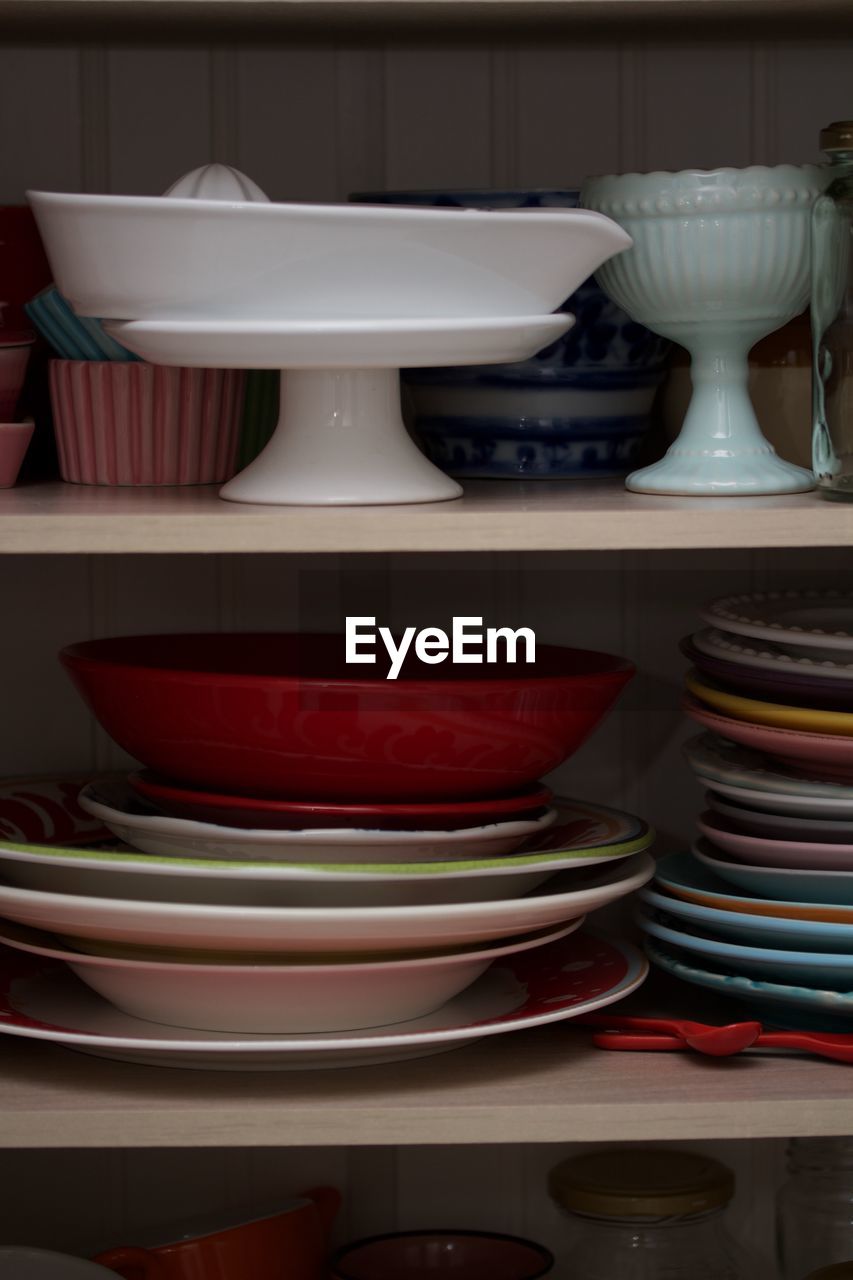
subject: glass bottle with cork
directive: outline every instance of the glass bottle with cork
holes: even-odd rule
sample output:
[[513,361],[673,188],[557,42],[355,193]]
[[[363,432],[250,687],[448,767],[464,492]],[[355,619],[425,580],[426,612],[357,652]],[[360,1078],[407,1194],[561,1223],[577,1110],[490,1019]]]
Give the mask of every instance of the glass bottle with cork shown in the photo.
[[820,134],[821,149],[828,155],[827,187],[815,204],[812,217],[812,276],[811,315],[813,351],[813,466],[820,490],[829,498],[853,500],[853,252],[853,121],[835,121]]

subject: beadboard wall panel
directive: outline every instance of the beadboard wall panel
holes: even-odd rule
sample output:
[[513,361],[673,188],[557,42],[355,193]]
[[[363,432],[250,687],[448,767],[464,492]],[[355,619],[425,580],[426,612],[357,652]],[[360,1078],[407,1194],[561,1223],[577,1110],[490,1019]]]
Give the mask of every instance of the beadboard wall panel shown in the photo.
[[[0,1244],[27,1243],[85,1254],[119,1244],[156,1239],[163,1227],[200,1216],[226,1215],[237,1207],[278,1205],[314,1185],[336,1184],[345,1197],[333,1239],[337,1243],[392,1230],[463,1228],[507,1232],[540,1241],[557,1256],[556,1275],[573,1275],[568,1221],[547,1195],[547,1174],[552,1166],[581,1147],[559,1144],[552,1146],[488,1146],[309,1150],[145,1151],[3,1152],[0,1161],[5,1193],[0,1208]],[[754,1280],[769,1280],[772,1270],[774,1196],[784,1176],[784,1144],[778,1141],[671,1144],[686,1149],[703,1149],[734,1168],[738,1191],[728,1214],[728,1228],[755,1257]]]
[[226,48],[146,47],[55,49],[40,46],[0,50],[0,202],[19,202],[28,186],[157,194],[185,170],[214,157],[243,167],[275,198],[339,200],[355,189],[423,186],[576,185],[587,172],[816,159],[818,130],[831,119],[849,115],[853,41],[803,43],[708,42],[607,44],[572,41],[519,45],[304,47],[300,45]]
[[623,653],[636,663],[638,673],[611,715],[578,754],[550,779],[562,791],[641,812],[659,831],[663,848],[685,844],[702,798],[681,758],[681,742],[694,730],[680,710],[680,684],[685,665],[677,641],[696,626],[699,607],[719,594],[768,586],[835,585],[849,577],[850,553],[841,551],[618,554],[304,557],[178,556],[0,558],[0,589],[14,624],[0,630],[4,731],[0,736],[0,771],[8,775],[59,769],[122,767],[127,758],[95,727],[55,659],[63,644],[96,636],[166,631],[341,629],[348,614],[371,615],[392,628],[432,625],[450,627],[454,615],[483,617],[486,625],[532,626],[540,640]]
[[147,50],[133,48],[93,54],[106,59],[106,103],[103,107],[107,131],[107,173],[109,189],[118,193],[161,193],[181,174],[197,166],[210,151],[212,136],[211,104],[215,91],[211,83],[213,69],[210,56],[205,50],[158,49],[155,63]]
[[[83,182],[83,55],[67,49],[8,49],[0,46],[0,203],[21,203],[27,187],[79,191]],[[39,85],[39,93],[31,92],[34,83]]]

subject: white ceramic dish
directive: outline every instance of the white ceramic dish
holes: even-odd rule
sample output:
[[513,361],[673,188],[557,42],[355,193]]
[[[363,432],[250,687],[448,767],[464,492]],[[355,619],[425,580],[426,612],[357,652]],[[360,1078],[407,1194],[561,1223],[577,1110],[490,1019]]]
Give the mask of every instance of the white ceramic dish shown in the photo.
[[596,1010],[624,997],[641,985],[649,971],[646,960],[632,945],[582,932],[536,951],[534,956],[511,957],[495,963],[476,983],[432,1014],[399,1026],[356,1033],[266,1038],[180,1030],[138,1020],[115,1009],[55,961],[7,952],[0,962],[0,1034],[62,1044],[98,1056],[162,1066],[215,1069],[258,1070],[358,1066],[425,1056],[464,1045],[480,1038],[557,1022]]
[[184,857],[221,861],[284,862],[316,867],[325,863],[361,866],[376,864],[467,861],[493,858],[516,851],[525,842],[538,840],[557,822],[557,808],[548,808],[539,818],[517,819],[445,831],[401,831],[346,828],[279,830],[238,828],[172,817],[155,811],[132,792],[124,779],[92,782],[79,793],[80,807],[129,845],[150,854],[169,858]]
[[185,951],[251,954],[381,953],[464,947],[566,923],[621,897],[646,883],[654,872],[654,861],[642,852],[611,867],[564,873],[527,897],[495,902],[438,904],[422,906],[338,908],[243,907],[121,900],[39,891],[0,885],[0,916],[72,939],[81,949],[92,950],[101,942],[154,949],[174,949],[177,940]]
[[[154,333],[115,329],[122,344],[163,364],[288,367],[294,370],[283,382],[279,425],[263,452],[220,492],[229,501],[274,505],[377,505],[445,501],[461,496],[462,488],[426,459],[406,430],[400,413],[398,368],[410,364],[505,362],[530,356],[572,322],[551,313],[605,258],[630,246],[630,236],[603,215],[577,210],[482,211],[355,205],[328,206],[181,198],[70,195],[33,192],[30,197],[58,284],[77,312],[113,320],[154,322]],[[190,323],[165,333],[160,326],[176,320]]]
[[734,822],[738,828],[751,835],[768,837],[780,840],[849,844],[853,845],[853,819],[830,819],[764,811],[758,807],[750,808],[740,804],[734,804],[711,791],[705,796],[710,808]]
[[759,671],[788,674],[801,671],[809,675],[826,679],[830,693],[832,680],[849,682],[853,673],[853,653],[840,650],[813,647],[768,640],[757,640],[733,634],[712,627],[696,632],[690,639],[699,651],[713,657]]
[[630,237],[605,216],[580,210],[491,211],[227,201],[202,199],[46,193],[27,192],[59,289],[79,314],[109,319],[362,320],[541,315],[552,311],[609,256],[630,246]]
[[556,315],[537,315],[409,320],[287,321],[149,320],[106,324],[107,332],[147,362],[238,368],[284,368],[321,369],[328,367],[369,369],[508,362],[524,359],[559,338],[574,325],[574,316],[562,312]]
[[494,960],[555,942],[580,927],[581,919],[560,927],[455,954],[351,964],[199,964],[131,959],[109,956],[81,956],[62,947],[57,939],[38,931],[0,924],[0,941],[16,949],[66,963],[78,977],[117,1008],[134,1017],[175,1027],[232,1033],[271,1034],[327,1033],[390,1025],[428,1015],[475,981]]
[[758,593],[725,597],[715,601],[699,614],[711,626],[737,635],[782,643],[792,652],[803,649],[817,658],[816,650],[834,650],[836,655],[853,654],[853,592],[835,591],[793,591]]
[[[552,828],[554,853],[549,852],[549,833],[521,845],[519,854],[477,859],[469,849],[467,860],[420,862],[311,864],[311,846],[282,851],[286,862],[217,861],[169,855],[169,837],[154,838],[162,852],[53,848],[49,846],[17,846],[0,843],[0,869],[5,880],[25,888],[140,900],[256,906],[386,906],[448,902],[482,902],[524,895],[560,870],[583,869],[625,858],[648,847],[654,835],[642,821],[594,806],[563,806],[561,823]],[[385,858],[406,856],[391,843],[385,849]],[[163,823],[195,827],[205,825],[164,818]],[[296,833],[234,832],[237,842],[243,834],[292,835]],[[597,845],[591,830],[598,826],[602,839]],[[605,832],[625,838],[605,842]]]
[[757,799],[748,801],[758,807],[765,807],[768,794],[777,797],[780,804],[786,798],[792,804],[802,806],[793,811],[828,817],[853,815],[853,785],[786,772],[779,768],[774,760],[760,751],[728,741],[713,733],[704,733],[684,743],[684,754],[692,769],[703,782],[717,790],[720,784],[762,797],[760,806]]
[[116,1274],[92,1262],[80,1258],[45,1250],[20,1247],[0,1247],[0,1280],[108,1280]]

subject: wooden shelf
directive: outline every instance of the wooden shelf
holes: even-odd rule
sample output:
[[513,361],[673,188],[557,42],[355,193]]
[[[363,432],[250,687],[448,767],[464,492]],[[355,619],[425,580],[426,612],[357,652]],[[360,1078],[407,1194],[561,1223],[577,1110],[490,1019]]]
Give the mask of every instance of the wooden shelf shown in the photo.
[[482,1041],[474,1046],[418,1061],[354,1070],[241,1074],[142,1067],[100,1060],[54,1047],[3,1040],[0,1050],[0,1146],[7,1148],[313,1146],[715,1139],[809,1135],[846,1135],[853,1132],[853,1099],[849,1067],[805,1058],[742,1057],[721,1061],[688,1054],[611,1054],[589,1047],[586,1031],[558,1027]]
[[55,484],[23,486],[0,493],[0,554],[293,552],[312,553],[375,552],[601,551],[853,546],[853,505],[827,501],[815,494],[759,499],[671,499],[628,494],[619,482],[549,483],[477,482],[459,501],[411,506],[348,508],[286,508],[240,505],[220,501],[215,489],[106,489]]
[[211,40],[239,30],[256,34],[260,30],[303,28],[327,35],[330,21],[347,27],[384,26],[394,30],[431,24],[438,40],[468,27],[499,26],[549,26],[598,29],[618,23],[620,36],[652,27],[659,28],[686,22],[729,26],[733,20],[741,31],[764,35],[770,21],[776,36],[808,27],[809,32],[849,30],[853,22],[849,0],[0,0],[0,17],[6,38],[46,41],[72,37],[81,31],[92,32],[96,39],[112,39],[122,30],[151,29],[173,34],[203,28]]

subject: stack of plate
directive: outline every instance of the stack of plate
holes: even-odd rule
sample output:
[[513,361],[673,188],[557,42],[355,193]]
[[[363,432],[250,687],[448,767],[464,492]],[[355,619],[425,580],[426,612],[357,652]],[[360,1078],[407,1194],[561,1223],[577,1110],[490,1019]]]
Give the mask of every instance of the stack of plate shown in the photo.
[[687,677],[686,713],[709,731],[685,744],[685,757],[707,792],[707,809],[698,820],[699,837],[691,855],[679,855],[660,864],[657,887],[645,894],[646,911],[641,922],[652,940],[651,958],[685,979],[767,1005],[767,1019],[779,1023],[853,1029],[853,971],[853,594],[838,592],[793,591],[726,598],[714,603],[701,615],[710,626],[681,643],[696,667]]
[[[471,680],[468,667],[423,680],[353,679],[334,669],[328,637],[263,636],[136,637],[74,646],[62,658],[104,727],[154,771],[94,781],[78,797],[82,809],[124,843],[110,849],[10,842],[0,845],[0,939],[21,954],[0,988],[0,1032],[40,1036],[110,1055],[191,1065],[275,1066],[332,1065],[418,1055],[486,1035],[573,1016],[617,999],[643,981],[644,961],[628,946],[577,933],[584,915],[644,885],[652,875],[649,826],[628,815],[587,803],[557,800],[534,779],[541,761],[548,769],[580,744],[630,675],[629,663],[579,650],[541,650],[534,672]],[[487,793],[475,799],[472,788],[484,777]],[[247,779],[257,779],[258,794],[246,793]]]

